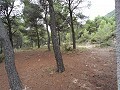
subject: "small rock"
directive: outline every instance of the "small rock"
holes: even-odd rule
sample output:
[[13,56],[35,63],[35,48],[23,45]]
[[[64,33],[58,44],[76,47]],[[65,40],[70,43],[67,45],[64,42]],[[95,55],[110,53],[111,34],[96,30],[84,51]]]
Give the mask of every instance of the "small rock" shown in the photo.
[[40,61],[40,59],[37,60]]
[[72,82],[75,83],[79,82],[78,81],[78,79],[74,78]]

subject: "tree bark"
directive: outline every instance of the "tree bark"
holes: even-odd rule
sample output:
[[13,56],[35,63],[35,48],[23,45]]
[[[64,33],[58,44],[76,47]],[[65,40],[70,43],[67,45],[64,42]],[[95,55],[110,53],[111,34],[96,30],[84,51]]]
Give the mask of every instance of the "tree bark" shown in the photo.
[[48,38],[47,42],[48,50],[50,51],[51,50],[50,47],[50,34],[48,29],[48,25],[47,14],[47,6],[44,8],[46,9],[45,12],[45,19],[46,27]]
[[58,41],[57,32],[55,22],[55,14],[53,5],[53,1],[52,0],[48,0],[49,4],[50,18],[50,23],[51,21],[50,25],[52,38],[53,48],[56,60],[57,66],[57,72],[61,72],[60,73],[64,71],[65,71],[65,70],[62,57],[60,50],[60,47]]
[[58,31],[58,35],[59,47],[61,44],[60,33],[59,29]]
[[69,0],[69,7],[70,19],[70,25],[72,33],[72,37],[73,45],[73,49],[76,49],[76,41],[74,28],[73,23],[73,17],[71,7],[71,2],[70,1],[72,0]]
[[38,48],[40,48],[40,43],[39,40],[40,42],[39,32],[36,24],[35,30],[36,28],[37,40]]
[[7,18],[8,26],[9,36],[12,47],[13,47],[13,43],[12,36],[11,23],[9,16],[9,15],[5,18]]
[[2,50],[2,42],[0,40],[0,53],[1,55],[3,51]]
[[115,0],[115,7],[116,21],[116,26],[117,24],[116,31],[116,50],[117,64],[117,78],[118,86],[118,90],[120,90],[120,0]]
[[48,50],[50,51],[51,50],[50,47],[50,34],[48,30],[48,25],[46,25],[47,29],[48,41],[47,42]]
[[7,34],[7,31],[6,31],[2,22],[0,18],[0,40],[1,40],[4,47],[5,62],[5,67],[7,74],[9,83],[11,90],[22,90],[22,84],[19,77],[18,73],[15,66],[14,56],[14,52],[9,38]]

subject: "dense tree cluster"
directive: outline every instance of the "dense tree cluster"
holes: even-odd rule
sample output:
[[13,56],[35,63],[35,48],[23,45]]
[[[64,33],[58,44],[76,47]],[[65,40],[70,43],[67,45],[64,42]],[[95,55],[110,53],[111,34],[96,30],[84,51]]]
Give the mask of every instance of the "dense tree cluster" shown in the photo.
[[114,31],[115,33],[115,17],[109,17],[111,18],[105,17],[98,17],[100,16],[97,17],[93,20],[87,20],[85,25],[83,25],[80,29],[82,30],[77,31],[78,35],[77,39],[78,41],[78,43],[83,43],[88,42],[92,44],[98,44],[108,46],[112,45],[114,41],[115,36]]
[[[48,46],[47,47],[49,51],[53,48],[57,66],[57,70],[56,71],[61,73],[65,71],[65,67],[64,66],[61,52],[61,48],[65,50],[69,50],[76,49],[77,45],[79,45],[82,43],[98,44],[104,46],[108,46],[112,45],[115,37],[115,18],[112,14],[112,16],[108,15],[102,17],[98,16],[94,20],[90,20],[87,16],[83,15],[81,11],[80,10],[82,5],[85,1],[89,2],[84,6],[82,7],[88,7],[90,6],[90,2],[86,0],[36,0],[36,2],[33,0],[18,0],[20,5],[16,5],[17,0],[1,0],[0,3],[0,28],[0,52],[1,54],[3,49],[2,45],[3,43],[5,54],[6,70],[8,74],[9,81],[10,87],[13,90],[21,90],[22,86],[22,85],[15,67],[14,60],[14,55],[13,48],[17,48],[17,49],[21,48],[24,49],[29,48],[33,48],[33,49],[37,47],[39,48]],[[87,21],[83,23],[79,22],[79,20],[86,20],[87,18]],[[21,12],[22,13],[19,13],[18,8],[20,8]],[[11,70],[15,71],[11,74]],[[24,7],[19,7],[22,5]],[[16,74],[14,75],[12,77],[12,74]],[[117,3],[118,0],[116,0]],[[77,14],[76,12],[77,9]]]

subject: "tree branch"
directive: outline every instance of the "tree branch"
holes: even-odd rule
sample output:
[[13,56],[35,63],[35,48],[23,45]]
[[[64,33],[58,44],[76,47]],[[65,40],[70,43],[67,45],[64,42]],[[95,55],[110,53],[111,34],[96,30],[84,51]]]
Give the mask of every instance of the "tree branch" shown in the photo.
[[17,31],[18,30],[15,31],[11,34],[15,35],[15,34]]
[[77,8],[78,6],[82,1],[83,0],[79,0],[78,4],[72,9],[72,13],[73,11],[73,10]]
[[8,25],[8,24],[2,17],[1,19],[4,24]]
[[13,1],[10,11],[8,14],[9,17],[14,7],[14,2],[16,1]]

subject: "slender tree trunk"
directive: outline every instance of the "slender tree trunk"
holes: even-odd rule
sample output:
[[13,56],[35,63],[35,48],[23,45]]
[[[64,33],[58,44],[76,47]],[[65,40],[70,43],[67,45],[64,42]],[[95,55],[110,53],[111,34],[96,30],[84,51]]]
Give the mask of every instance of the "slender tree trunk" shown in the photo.
[[55,22],[55,14],[53,6],[53,1],[52,0],[48,0],[49,4],[50,18],[50,23],[51,21],[50,25],[52,38],[53,48],[56,60],[57,66],[57,72],[61,72],[60,73],[64,71],[65,71],[65,70],[62,57],[60,50],[60,46],[59,46],[57,34]]
[[9,16],[7,16],[8,26],[9,36],[12,47],[13,47],[13,43],[12,34],[11,26],[11,22],[9,18]]
[[47,40],[48,47],[49,52],[51,50],[50,47],[50,34],[48,30],[48,25],[46,25],[47,27],[47,29],[48,41]]
[[61,44],[60,35],[60,31],[58,29],[58,35],[59,47]]
[[47,44],[49,52],[51,50],[50,47],[50,34],[48,29],[48,25],[47,14],[47,5],[46,7],[45,10],[46,8],[45,15],[45,19],[46,27],[48,38]]
[[9,36],[12,47],[13,47],[13,42],[12,35],[11,26],[9,26]]
[[39,32],[37,26],[34,28],[36,28],[37,40],[38,48],[40,48],[40,41]]
[[116,31],[116,50],[117,64],[117,78],[118,86],[118,90],[120,90],[120,0],[115,0],[115,7],[116,21],[116,26],[117,24]]
[[73,23],[73,19],[71,7],[71,3],[70,2],[72,0],[69,0],[69,10],[70,16],[70,20],[71,24],[70,25],[72,33],[72,37],[73,45],[73,49],[76,49],[76,41],[74,28]]
[[2,50],[2,41],[0,41],[0,53],[1,55],[3,51]]
[[15,66],[14,56],[14,52],[9,38],[7,34],[7,32],[4,27],[2,22],[0,18],[0,40],[1,40],[4,47],[5,62],[5,67],[8,77],[8,79],[11,90],[22,90],[22,83],[21,82],[18,74]]

